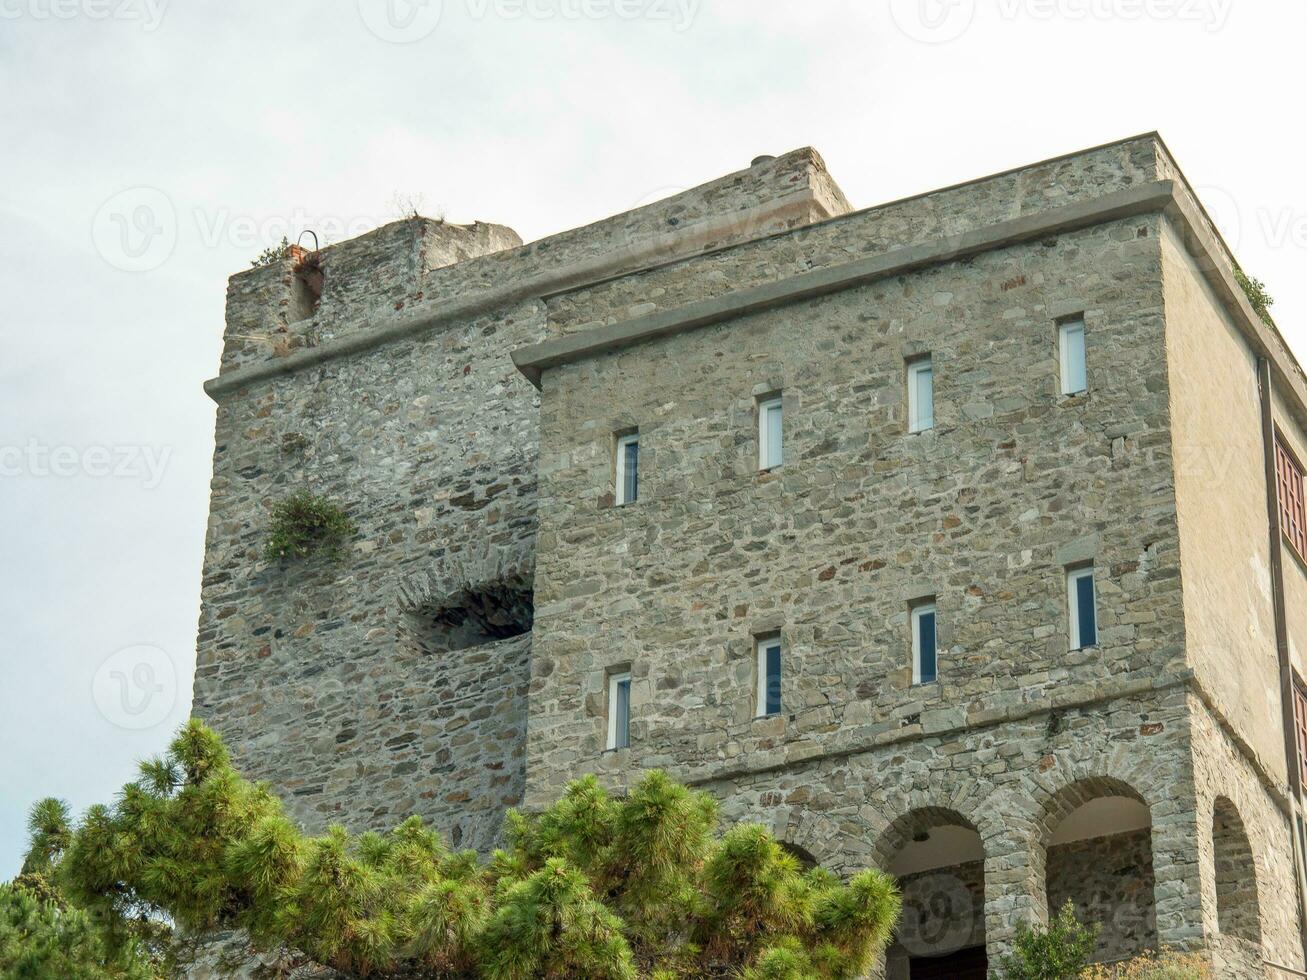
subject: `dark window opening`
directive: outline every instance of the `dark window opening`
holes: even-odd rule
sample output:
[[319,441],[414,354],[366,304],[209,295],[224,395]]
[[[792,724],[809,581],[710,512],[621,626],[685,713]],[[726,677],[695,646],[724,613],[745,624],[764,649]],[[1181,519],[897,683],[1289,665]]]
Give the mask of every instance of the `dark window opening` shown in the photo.
[[293,270],[294,279],[290,318],[292,322],[309,318],[316,312],[322,295],[325,275],[320,251],[308,251],[298,246],[292,246],[292,255],[294,259]]
[[817,859],[805,848],[787,841],[778,841],[780,847],[798,861],[802,871],[806,873],[819,865]]
[[519,579],[491,581],[468,587],[424,605],[408,614],[412,634],[421,654],[435,654],[461,650],[526,634],[531,630],[534,616],[533,593],[530,581]]

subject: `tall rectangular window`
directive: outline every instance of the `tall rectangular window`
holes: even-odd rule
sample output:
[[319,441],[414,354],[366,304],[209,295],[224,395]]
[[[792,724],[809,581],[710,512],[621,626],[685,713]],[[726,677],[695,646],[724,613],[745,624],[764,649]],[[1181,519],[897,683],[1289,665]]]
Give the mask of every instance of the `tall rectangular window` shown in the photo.
[[1062,394],[1069,395],[1087,391],[1087,379],[1085,333],[1085,324],[1082,316],[1059,323],[1059,351]]
[[631,676],[629,671],[609,674],[608,709],[608,729],[607,748],[611,750],[630,747],[630,710]]
[[1096,613],[1096,601],[1093,565],[1068,570],[1067,575],[1067,585],[1069,616],[1069,633],[1070,649],[1075,650],[1095,646],[1098,642],[1098,633]]
[[1301,775],[1301,784],[1307,788],[1307,691],[1295,680],[1293,685],[1294,693],[1294,709],[1295,731]]
[[913,684],[926,684],[935,682],[937,678],[937,609],[933,599],[915,604],[911,610],[912,650],[913,654]]
[[758,402],[759,432],[759,470],[768,470],[781,466],[783,462],[783,419],[782,400],[780,396],[773,396]]
[[621,506],[638,500],[639,479],[639,437],[637,432],[619,437],[617,442],[616,463],[616,503]]
[[781,667],[782,645],[780,637],[775,636],[757,640],[757,674],[758,684],[756,696],[756,717],[766,717],[780,714],[782,710],[781,697]]
[[1281,530],[1301,559],[1307,560],[1307,498],[1304,493],[1304,473],[1302,467],[1284,441],[1281,434],[1277,431],[1275,442],[1277,486]]
[[933,367],[931,358],[927,356],[908,362],[907,369],[908,411],[909,431],[915,433],[934,428]]

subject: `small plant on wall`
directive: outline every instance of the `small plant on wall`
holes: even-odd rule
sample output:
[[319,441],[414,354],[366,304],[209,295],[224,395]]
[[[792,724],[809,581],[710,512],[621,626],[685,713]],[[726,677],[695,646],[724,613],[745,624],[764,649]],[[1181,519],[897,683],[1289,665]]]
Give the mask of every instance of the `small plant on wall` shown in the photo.
[[1241,269],[1236,267],[1234,271],[1236,280],[1243,290],[1253,309],[1263,321],[1269,325],[1274,325],[1269,309],[1275,302],[1267,291],[1264,283],[1257,279],[1249,276]]
[[268,539],[265,546],[265,556],[270,560],[307,557],[317,553],[325,554],[334,559],[339,557],[341,544],[356,531],[356,527],[341,508],[324,497],[312,494],[307,491],[300,491],[274,504],[272,511],[272,521]]

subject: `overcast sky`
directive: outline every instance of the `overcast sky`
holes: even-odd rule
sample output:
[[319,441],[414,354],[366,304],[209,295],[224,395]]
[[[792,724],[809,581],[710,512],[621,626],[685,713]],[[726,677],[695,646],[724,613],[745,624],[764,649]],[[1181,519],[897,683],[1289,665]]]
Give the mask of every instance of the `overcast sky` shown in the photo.
[[134,760],[159,750],[188,713],[215,410],[200,385],[218,369],[226,278],[283,235],[314,227],[338,240],[396,217],[396,199],[455,220],[508,223],[530,241],[747,166],[752,157],[813,144],[857,208],[1156,128],[1160,130],[1250,273],[1268,282],[1280,326],[1300,353],[1307,353],[1307,189],[1300,113],[1307,4],[1251,0],[441,0],[223,0],[0,0],[0,782],[0,880],[17,871],[30,802],[53,793],[80,807],[109,798],[134,772]]

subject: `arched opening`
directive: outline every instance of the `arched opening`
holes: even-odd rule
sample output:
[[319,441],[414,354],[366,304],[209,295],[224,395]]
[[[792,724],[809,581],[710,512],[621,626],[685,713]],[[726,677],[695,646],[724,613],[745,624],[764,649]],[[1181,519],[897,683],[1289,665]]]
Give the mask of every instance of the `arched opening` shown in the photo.
[[1220,934],[1261,943],[1260,914],[1255,865],[1249,840],[1237,809],[1230,800],[1220,797],[1214,804],[1212,832],[1218,923]]
[[1045,883],[1050,916],[1070,901],[1080,922],[1099,928],[1094,961],[1103,962],[1129,957],[1157,946],[1157,935],[1150,809],[1135,789],[1118,780],[1100,778],[1083,780],[1064,788],[1051,802],[1045,820]]
[[894,942],[886,954],[886,980],[983,980],[989,974],[985,950],[984,883],[985,854],[982,839],[973,823],[955,811],[941,808],[922,808],[901,816],[886,829],[877,845],[877,857],[882,867],[897,879],[904,903]]
[[799,845],[783,840],[779,842],[781,848],[796,859],[805,873],[818,866],[819,862],[811,852]]

